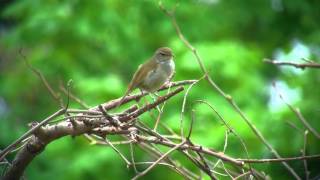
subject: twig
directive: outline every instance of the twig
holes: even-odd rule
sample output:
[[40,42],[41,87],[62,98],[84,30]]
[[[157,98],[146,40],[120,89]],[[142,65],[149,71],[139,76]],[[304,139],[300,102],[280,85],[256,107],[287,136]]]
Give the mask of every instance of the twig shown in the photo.
[[23,48],[20,48],[19,51],[19,53],[23,59],[26,65],[31,69],[34,74],[38,76],[49,92],[50,94],[53,98],[55,100],[58,102],[61,108],[65,108],[63,103],[63,99],[61,98],[60,94],[56,93],[50,85],[41,71],[33,67],[28,61],[26,57],[22,52]]
[[[247,158],[249,159],[249,153],[246,145],[243,139],[227,122],[213,106],[209,103],[205,101],[201,100],[196,100],[195,103],[201,103],[207,105],[210,109],[214,111],[214,112],[218,117],[231,133],[235,135],[239,140],[245,152]],[[249,163],[249,168],[253,175],[255,175],[254,171],[253,170],[253,169]],[[223,153],[225,151],[225,147],[224,149]],[[216,162],[219,163],[219,162],[220,161]]]
[[[191,112],[191,123],[189,128],[189,132],[186,138],[188,142],[189,140],[191,143],[191,140],[190,139],[193,127],[195,116],[195,112],[193,109]],[[183,137],[182,135],[181,137]]]
[[[169,157],[167,157],[162,161],[168,162],[166,163],[173,165],[171,166],[167,166],[169,167],[182,176],[186,179],[190,180],[193,179],[199,179],[198,176],[193,173],[187,169],[183,167],[182,167]],[[141,142],[137,144],[142,147],[142,149],[157,158],[158,158],[163,155],[161,152],[150,145],[142,142]]]
[[134,152],[133,143],[131,143],[129,144],[130,148],[130,153],[131,159],[131,163],[135,172],[135,173],[139,173],[136,167],[136,164],[134,158]]
[[295,125],[293,122],[287,120],[287,121],[284,122],[288,124],[287,125],[295,130],[296,130],[301,133],[305,133],[303,132],[305,131]]
[[[110,101],[103,105],[106,110],[109,110],[115,108],[119,106],[127,103],[131,101],[136,100],[136,101],[142,98],[141,97],[148,95],[148,93],[139,93],[137,94],[136,94],[124,97],[125,98],[121,97],[117,99]],[[174,87],[183,86],[188,84],[192,84],[195,80],[185,80],[181,81],[171,82],[167,84],[166,84],[158,90],[158,92],[170,88]]]
[[171,153],[180,147],[184,144],[185,144],[185,140],[183,141],[182,142],[178,144],[174,147],[168,151],[164,154],[157,160],[145,170],[142,172],[138,174],[133,178],[131,179],[134,180],[135,180],[143,176],[147,173],[155,166],[166,157]]
[[[88,109],[90,108],[89,105],[88,105],[83,101],[79,98],[70,92],[69,93],[69,97],[82,106],[83,108]],[[65,88],[61,82],[59,87],[62,92],[66,95],[68,95],[68,92]]]
[[175,90],[164,96],[162,96],[155,102],[146,105],[134,112],[129,114],[129,115],[121,117],[119,117],[119,122],[126,121],[133,119],[137,117],[143,113],[149,110],[154,108],[158,105],[162,103],[170,98],[175,95],[184,90],[184,88],[182,87],[180,87]]
[[114,118],[106,112],[106,111],[102,105],[99,105],[98,107],[99,109],[106,118],[111,124],[115,126],[119,126],[121,125],[120,121],[115,118]]
[[[5,174],[4,179],[17,179],[21,177],[24,170],[27,166],[40,152],[44,150],[45,146],[54,140],[67,135],[73,135],[71,136],[81,135],[87,133],[93,133],[102,136],[109,134],[130,134],[130,128],[126,129],[121,129],[121,127],[110,127],[105,119],[98,118],[94,118],[87,120],[79,118],[72,119],[76,126],[76,127],[70,124],[72,120],[62,121],[53,125],[42,126],[54,118],[67,112],[67,109],[62,109],[46,119],[37,125],[20,138],[8,148],[9,150],[26,137],[34,133],[35,134],[22,149],[18,152],[12,165]],[[174,91],[165,96],[160,97],[157,101],[153,103],[136,110],[128,115],[120,116],[123,121],[131,122],[140,115],[148,110],[156,107],[157,105],[162,103],[183,90],[183,87],[179,87]],[[93,112],[97,111],[100,107],[94,107],[89,110]],[[1,152],[1,156],[5,156],[7,154],[8,150]],[[112,105],[112,101],[104,104],[105,105]],[[135,106],[129,108],[131,113],[131,110],[136,109]],[[102,110],[102,114],[107,117],[106,115]]]
[[280,98],[294,114],[295,114],[305,127],[307,129],[317,138],[320,139],[320,135],[308,122],[304,117],[300,111],[299,108],[295,108],[285,100],[283,96],[279,90],[278,90],[275,82],[272,83],[274,84],[272,84],[274,88],[278,94]]
[[233,179],[233,180],[237,180],[245,176],[250,174],[252,172],[248,171],[244,173],[239,175],[240,176],[238,176],[234,178]]
[[[186,156],[190,159],[193,160],[195,164],[197,164],[199,168],[200,168],[205,172],[206,172],[209,177],[213,180],[217,179],[211,172],[211,170],[205,159],[200,152],[196,151],[196,154],[200,157],[200,161],[193,158],[190,157],[192,156]],[[190,139],[192,131],[194,122],[195,120],[195,112],[193,109],[191,112],[191,122],[188,134],[186,138],[186,141],[189,145],[194,146],[194,145]],[[182,138],[184,137],[182,136],[181,136]]]
[[[238,166],[243,166],[243,162],[230,157],[220,152],[216,152],[208,148],[207,148],[197,145],[192,146],[187,144],[185,144],[182,146],[178,148],[182,150],[186,150],[188,149],[194,151],[199,151],[199,152],[214,156],[215,157],[223,160],[227,162],[229,162]],[[140,135],[137,135],[139,139],[139,140],[151,143],[159,144],[164,145],[170,147],[174,147],[176,144],[172,142],[164,141],[157,138],[151,138],[153,137],[148,138]]]
[[[253,132],[258,138],[270,151],[273,154],[278,158],[281,158],[280,154],[271,146],[262,134],[251,121],[242,111],[230,95],[226,94],[213,80],[208,74],[208,72],[201,58],[198,53],[198,52],[190,43],[185,37],[182,33],[180,28],[178,25],[174,15],[173,12],[169,12],[168,10],[164,8],[163,4],[160,1],[159,5],[160,9],[170,18],[173,25],[180,40],[184,43],[186,47],[190,49],[195,57],[203,73],[206,74],[206,78],[205,78],[214,90],[215,90],[227,100],[227,101],[241,117],[251,129]],[[301,179],[295,171],[285,162],[283,162],[283,164],[286,168],[295,178],[296,179]]]
[[[147,165],[155,163],[153,162],[137,162],[133,164],[137,165]],[[169,168],[174,168],[174,166],[168,163],[163,163],[159,162],[158,165],[161,165],[171,167]]]
[[308,61],[308,63],[298,63],[287,61],[280,61],[276,60],[264,59],[263,62],[264,62],[276,65],[285,66],[293,66],[293,67],[302,69],[302,70],[306,68],[320,68],[320,64],[318,63],[316,63],[312,61]]
[[[307,141],[308,131],[307,129],[304,133],[304,143],[302,151],[302,156],[306,156],[307,145]],[[308,180],[309,180],[310,174],[310,170],[309,172],[308,167],[307,160],[303,160],[304,167],[305,173],[305,179]]]
[[[161,118],[164,111],[164,108],[166,104],[166,101],[165,101],[162,106],[156,119],[156,121],[154,127],[154,131],[156,131],[159,124]],[[168,94],[170,92],[171,88],[171,86],[169,86],[167,93]]]
[[131,164],[129,160],[127,160],[127,158],[113,145],[106,137],[104,141],[108,144],[108,145],[112,147],[113,150],[114,148],[114,151],[118,154],[119,154],[120,157],[126,162],[127,166],[131,166],[129,165]]
[[[174,147],[176,144],[169,140],[170,139],[165,138],[156,132],[152,130],[145,126],[143,127],[135,126],[139,129],[140,129],[145,132],[149,134],[158,138],[154,144],[161,144],[170,147]],[[210,169],[205,167],[198,159],[196,159],[186,152],[185,150],[188,150],[188,148],[184,149],[183,148],[179,148],[180,151],[189,159],[204,172],[208,174],[211,178],[216,179],[211,173]],[[191,141],[188,142],[190,143],[186,143],[186,145],[194,146],[196,145],[191,144]],[[139,141],[140,140],[142,136],[137,135]],[[171,145],[165,144],[165,142],[171,143]],[[200,145],[199,148],[201,150],[203,149]],[[143,125],[140,121],[139,123],[140,123]],[[205,161],[204,163],[206,163]]]
[[96,115],[103,115],[102,112],[93,110],[88,110],[74,109],[69,109],[68,108],[67,113],[82,113]]
[[238,159],[236,160],[241,161],[245,163],[268,163],[279,162],[292,161],[303,160],[316,159],[320,159],[320,154],[316,155],[312,155],[306,156],[294,157],[284,158],[268,159]]
[[65,113],[66,111],[66,109],[61,109],[59,110],[35,126],[33,127],[20,137],[15,141],[0,152],[0,161],[2,161],[5,156],[12,150],[12,148],[16,147],[17,143],[18,144],[26,138],[32,134],[42,126],[46,124],[52,120],[53,119]]
[[185,111],[185,108],[187,96],[189,93],[189,92],[193,86],[205,77],[204,75],[203,77],[202,77],[196,81],[195,81],[190,85],[186,91],[185,95],[184,96],[181,110],[180,117],[180,136],[183,137],[184,137],[183,132],[184,131],[183,124],[183,115]]

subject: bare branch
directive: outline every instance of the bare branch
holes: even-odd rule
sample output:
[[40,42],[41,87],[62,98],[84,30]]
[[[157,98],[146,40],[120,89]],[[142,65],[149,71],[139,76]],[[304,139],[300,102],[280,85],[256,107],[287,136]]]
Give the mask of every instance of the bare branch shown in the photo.
[[89,105],[88,105],[83,101],[79,98],[70,92],[68,94],[68,90],[64,87],[62,83],[60,83],[59,88],[63,93],[72,99],[83,107],[83,108],[88,109],[90,108]]
[[19,51],[19,53],[23,59],[28,68],[30,68],[33,73],[39,77],[39,78],[45,86],[54,100],[58,102],[61,108],[65,108],[63,103],[63,99],[61,98],[60,94],[56,93],[48,82],[45,77],[40,70],[37,69],[32,66],[28,61],[26,57],[23,53],[23,48],[20,48]]
[[36,131],[42,126],[46,124],[53,119],[65,113],[66,111],[66,109],[60,109],[60,110],[56,112],[44,120],[33,127],[19,138],[0,152],[0,161],[2,161],[5,156],[14,148],[21,142],[26,138],[32,134]]
[[[34,134],[28,142],[18,153],[12,165],[9,169],[3,179],[16,179],[20,177],[27,166],[44,148],[48,144],[52,141],[61,137],[68,135],[74,136],[83,134],[88,133],[92,133],[96,134],[100,136],[104,136],[107,134],[129,134],[134,129],[127,127],[113,127],[110,120],[115,118],[101,110],[105,118],[101,117],[96,118],[80,117],[76,117],[65,120],[52,125],[43,126],[53,119],[63,114],[68,110],[62,109],[57,112],[38,124],[33,128],[26,133],[15,142],[11,145],[1,152],[1,156],[5,157],[8,152],[25,138],[33,134]],[[162,103],[183,90],[183,87],[179,87],[174,91],[166,95],[159,98],[156,102],[147,105],[127,115],[118,117],[123,121],[121,122],[130,122],[136,118],[143,113],[153,108]],[[91,112],[96,112],[100,106],[89,109],[93,111]],[[131,112],[132,108],[129,108]],[[100,109],[103,107],[101,105]]]
[[287,158],[283,158],[269,159],[238,159],[236,160],[241,161],[245,163],[265,163],[282,162],[292,161],[303,160],[316,159],[320,159],[320,155],[312,155],[308,156],[292,157]]
[[[307,129],[304,133],[304,143],[302,151],[302,156],[306,156],[307,142],[308,131]],[[305,160],[303,160],[304,167],[305,173],[305,179],[308,180],[309,180],[310,175],[310,171],[308,170],[308,166],[306,158]]]
[[[208,74],[208,72],[198,52],[185,37],[182,33],[174,15],[174,11],[172,12],[168,11],[163,5],[160,1],[159,5],[160,9],[169,17],[175,29],[177,34],[180,39],[188,49],[190,49],[195,57],[202,71],[206,76],[206,79],[213,89],[217,91],[218,93],[224,97],[233,108],[241,117],[251,129],[256,136],[269,150],[272,154],[278,158],[281,158],[280,154],[277,152],[265,138],[262,134],[251,121],[244,113],[230,95],[226,94],[213,80]],[[283,162],[283,164],[286,168],[295,178],[296,179],[301,179],[295,171],[285,162]]]
[[274,88],[278,94],[280,98],[288,107],[298,118],[302,123],[305,127],[307,129],[317,138],[320,139],[320,135],[319,132],[316,131],[308,122],[304,117],[298,108],[295,108],[284,99],[283,96],[277,88],[275,81],[274,83],[273,81],[273,86]]
[[276,65],[283,66],[292,66],[296,68],[299,68],[303,70],[306,68],[320,68],[320,63],[316,63],[312,61],[307,63],[298,63],[287,61],[280,61],[276,60],[264,59],[263,62],[264,62]]
[[180,147],[184,144],[185,144],[185,141],[181,142],[180,144],[178,144],[174,147],[164,154],[150,166],[145,170],[137,175],[133,178],[131,179],[134,180],[135,180],[141,177],[151,170],[154,167],[161,161],[171,153]]
[[[179,149],[183,150],[190,149],[188,150],[198,151],[206,154],[211,155],[227,162],[229,162],[238,166],[242,166],[243,164],[243,162],[239,160],[239,161],[226,155],[225,154],[220,152],[216,152],[208,148],[207,148],[197,145],[192,146],[187,144],[182,145],[184,146],[179,147]],[[147,142],[151,143],[164,145],[169,147],[173,147],[177,144],[171,142],[165,141],[157,138],[151,137],[150,138],[139,135],[137,135],[140,142],[141,141]]]
[[106,137],[105,142],[111,146],[118,155],[119,153],[119,155],[126,163],[128,167],[130,164],[131,164],[129,160],[127,160],[127,158],[119,151],[121,150],[118,150]]

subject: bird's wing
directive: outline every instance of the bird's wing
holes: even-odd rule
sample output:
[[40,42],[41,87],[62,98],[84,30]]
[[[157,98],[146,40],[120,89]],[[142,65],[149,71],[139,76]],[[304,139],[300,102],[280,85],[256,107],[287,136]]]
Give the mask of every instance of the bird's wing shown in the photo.
[[[150,60],[145,63],[139,66],[138,69],[133,76],[133,77],[128,87],[126,94],[127,95],[133,90],[136,88],[143,82],[144,78],[145,77],[147,76],[151,68],[152,69],[156,69],[157,63],[154,61],[153,61]],[[148,68],[144,68],[147,66],[148,66]]]

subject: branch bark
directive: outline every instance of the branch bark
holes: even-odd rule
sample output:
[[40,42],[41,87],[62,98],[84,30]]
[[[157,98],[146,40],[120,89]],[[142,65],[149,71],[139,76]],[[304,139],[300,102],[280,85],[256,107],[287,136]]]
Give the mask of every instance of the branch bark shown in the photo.
[[302,70],[306,68],[320,68],[320,64],[313,61],[312,61],[305,63],[298,63],[287,61],[280,61],[276,60],[264,59],[264,62],[271,64],[282,66],[291,66],[293,67],[302,69]]
[[[105,116],[95,117],[90,116],[86,117],[85,111],[79,114],[79,118],[75,116],[67,118],[67,120],[61,121],[55,124],[47,124],[47,123],[67,111],[64,109],[55,113],[31,129],[11,145],[6,148],[8,150],[0,152],[4,158],[8,152],[23,140],[30,136],[31,137],[26,144],[17,154],[8,170],[3,178],[5,180],[19,179],[22,176],[25,169],[34,158],[44,150],[47,145],[51,142],[67,135],[76,136],[84,134],[96,134],[100,136],[104,136],[108,134],[130,134],[137,129],[131,127],[131,124],[127,124],[122,127],[113,126],[109,119]],[[143,113],[152,109],[184,90],[184,88],[180,86],[175,90],[161,97],[156,101],[154,103],[148,104],[139,109],[134,108],[130,108],[119,115],[112,115],[112,117],[117,119],[124,123],[131,122]],[[118,100],[113,100],[101,105],[104,109],[109,110],[116,107]],[[137,95],[126,97],[127,102],[145,95],[146,94],[139,94]],[[181,84],[188,84],[188,81],[179,81],[181,82],[172,83],[171,86],[179,86]],[[99,112],[99,105],[90,109],[92,112]],[[170,87],[166,85],[163,89]]]

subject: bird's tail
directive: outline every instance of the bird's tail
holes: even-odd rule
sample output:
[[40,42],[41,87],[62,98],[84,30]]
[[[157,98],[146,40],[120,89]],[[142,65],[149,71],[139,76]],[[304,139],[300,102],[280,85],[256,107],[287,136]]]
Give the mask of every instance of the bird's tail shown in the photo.
[[116,108],[117,108],[121,105],[122,105],[124,101],[126,96],[132,91],[130,90],[132,89],[128,88],[125,93],[117,104]]

